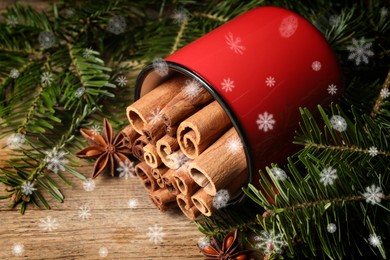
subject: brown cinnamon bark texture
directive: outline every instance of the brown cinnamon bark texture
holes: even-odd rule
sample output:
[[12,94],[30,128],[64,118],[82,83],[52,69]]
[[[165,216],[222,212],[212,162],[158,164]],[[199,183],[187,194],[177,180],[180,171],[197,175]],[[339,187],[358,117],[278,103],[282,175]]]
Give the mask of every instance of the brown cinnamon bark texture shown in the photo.
[[123,132],[125,135],[125,139],[126,145],[127,145],[129,149],[131,149],[136,139],[139,138],[140,135],[138,134],[132,126],[132,125],[128,124],[121,132]]
[[158,188],[156,181],[153,177],[152,172],[152,168],[145,162],[141,162],[135,166],[135,172],[137,176],[141,177],[142,180],[144,185],[145,189],[151,192],[157,190]]
[[156,168],[161,165],[162,162],[160,157],[157,152],[156,146],[153,145],[149,143],[143,148],[144,150],[144,159],[145,161],[150,167],[155,168]]
[[158,208],[162,211],[164,211],[168,210],[168,209],[176,206],[177,205],[176,200],[176,195],[175,195],[167,190],[168,189],[160,189],[150,193],[150,195],[149,196],[151,200],[156,206]]
[[132,148],[132,152],[133,156],[139,160],[140,161],[144,161],[144,152],[143,148],[148,144],[147,138],[145,136],[141,135],[134,141]]
[[229,118],[217,101],[214,101],[190,117],[181,122],[177,131],[177,138],[182,152],[189,158],[193,159],[197,157],[227,130],[231,127],[232,124]]
[[181,210],[189,219],[194,220],[198,217],[201,213],[197,207],[195,207],[190,197],[181,193],[176,196],[176,200],[178,205]]
[[176,138],[172,137],[168,135],[166,135],[157,141],[156,145],[157,149],[156,149],[159,156],[164,164],[167,166],[169,163],[167,156],[171,155],[174,152],[179,148],[179,146]]
[[188,169],[188,164],[184,165],[176,171],[173,175],[173,177],[180,192],[185,195],[191,195],[195,193],[199,188],[200,186],[193,180],[189,174]]

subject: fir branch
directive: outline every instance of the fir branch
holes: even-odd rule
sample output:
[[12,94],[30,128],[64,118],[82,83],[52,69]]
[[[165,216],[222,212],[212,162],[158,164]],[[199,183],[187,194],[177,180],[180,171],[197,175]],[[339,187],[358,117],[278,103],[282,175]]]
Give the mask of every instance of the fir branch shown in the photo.
[[193,15],[195,17],[202,17],[219,22],[220,23],[224,23],[228,21],[228,18],[227,18],[210,13],[194,12]]
[[383,93],[387,93],[387,96],[390,96],[389,90],[390,86],[390,69],[389,71],[386,78],[384,83],[383,84],[380,92],[377,99],[376,98],[375,104],[371,113],[371,117],[375,119],[378,113],[381,108],[383,101],[385,97],[384,96],[385,94]]
[[183,35],[185,30],[186,30],[188,23],[188,18],[185,18],[183,22],[181,24],[179,30],[175,39],[174,43],[170,52],[170,54],[174,53],[177,49],[179,45],[181,39]]
[[[328,150],[346,152],[355,153],[359,153],[369,155],[373,152],[369,149],[365,149],[355,146],[345,146],[329,145],[314,143],[308,140],[307,140],[305,145],[305,149],[309,149],[311,148]],[[390,157],[390,152],[386,151],[378,150],[374,152],[378,155],[382,155],[388,157]]]

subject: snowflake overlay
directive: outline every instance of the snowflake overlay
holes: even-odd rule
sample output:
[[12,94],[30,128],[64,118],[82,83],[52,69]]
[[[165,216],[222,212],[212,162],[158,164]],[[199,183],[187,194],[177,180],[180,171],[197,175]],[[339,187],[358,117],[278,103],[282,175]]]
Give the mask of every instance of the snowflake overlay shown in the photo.
[[163,242],[163,238],[165,235],[165,233],[163,231],[163,227],[159,226],[156,223],[153,227],[149,227],[148,230],[149,230],[146,235],[149,237],[149,241],[153,242],[155,245]]
[[330,86],[329,84],[327,90],[330,95],[335,95],[337,92],[337,86],[335,84],[331,84]]
[[108,256],[108,249],[105,247],[100,247],[98,252],[100,257],[101,257],[103,258]]
[[232,92],[233,88],[235,87],[234,85],[234,81],[229,78],[225,79],[224,78],[222,84],[221,82],[222,87],[222,91],[223,90],[226,92]]
[[120,87],[122,87],[126,86],[128,81],[126,77],[122,75],[118,77],[117,76],[116,81]]
[[83,52],[82,56],[86,59],[90,57],[93,53],[94,52],[92,48],[90,46],[89,48],[85,48],[85,50]]
[[21,146],[25,144],[26,139],[24,134],[19,133],[15,133],[8,137],[6,142],[8,147],[11,149],[17,149],[21,147]]
[[39,43],[41,44],[43,48],[50,48],[54,46],[56,42],[56,37],[53,32],[48,31],[44,31],[39,34],[38,39]]
[[89,206],[87,205],[83,205],[79,207],[78,214],[79,219],[81,219],[83,221],[88,220],[91,215]]
[[91,127],[90,131],[91,130],[92,131],[94,135],[98,135],[100,133],[101,129],[101,127],[99,125],[95,124]]
[[84,181],[83,182],[83,187],[85,191],[90,192],[94,190],[96,185],[95,186],[95,181],[93,179],[89,178]]
[[330,120],[333,129],[334,129],[339,132],[341,132],[347,130],[347,123],[345,119],[341,116],[337,115],[333,115]]
[[112,33],[118,35],[124,32],[125,32],[127,26],[125,17],[119,16],[113,16],[109,22],[107,30]]
[[187,97],[192,98],[196,97],[200,93],[202,89],[201,88],[201,83],[195,79],[191,79],[193,80],[186,80],[184,88],[184,95]]
[[44,84],[50,85],[52,83],[53,79],[52,73],[48,72],[43,72],[41,76],[41,83]]
[[238,37],[234,37],[232,33],[230,31],[226,36],[225,34],[226,43],[233,52],[237,54],[243,54],[246,48],[241,44],[241,39]]
[[382,7],[380,11],[380,15],[383,17],[387,17],[388,15],[388,9],[386,7]]
[[382,242],[381,237],[377,235],[374,233],[375,234],[370,234],[368,240],[370,245],[374,247],[378,247],[380,246]]
[[329,223],[327,226],[327,231],[332,234],[336,232],[337,228],[337,226],[333,223]]
[[199,248],[203,250],[206,246],[210,246],[211,242],[210,244],[210,239],[206,237],[201,237],[200,239],[199,237],[198,244],[197,242]]
[[154,69],[154,70],[159,76],[163,77],[168,75],[169,69],[168,65],[166,61],[159,57],[158,57],[154,59],[152,65]]
[[22,193],[26,195],[32,195],[35,190],[38,190],[33,186],[35,185],[31,182],[29,181],[25,181],[27,182],[24,182],[21,186]]
[[119,167],[116,169],[119,173],[119,177],[123,177],[127,180],[129,176],[132,177],[136,176],[134,174],[135,169],[134,167],[134,163],[129,160],[127,160],[123,163],[124,162],[120,162],[120,167]]
[[189,159],[184,153],[180,152],[175,152],[167,156],[167,159],[170,163],[170,167],[174,169],[178,169],[186,163]]
[[7,17],[6,22],[7,24],[10,28],[14,28],[18,23],[17,17],[13,15],[11,15]]
[[374,205],[381,202],[382,197],[384,197],[384,195],[382,192],[382,188],[373,184],[370,186],[366,187],[366,192],[362,195],[366,198],[366,202],[371,204]]
[[390,93],[388,89],[386,88],[382,89],[380,92],[380,96],[384,99],[388,98],[390,95]]
[[332,168],[333,167],[330,167],[323,169],[320,174],[320,179],[319,181],[325,186],[329,185],[333,185],[335,180],[338,178],[337,174],[337,170]]
[[79,87],[76,91],[74,96],[77,98],[79,98],[83,96],[85,92],[86,88],[85,90],[85,87]]
[[219,209],[220,209],[227,206],[227,204],[230,199],[230,195],[227,189],[222,189],[218,191],[217,192],[214,198],[213,199],[213,204],[214,208]]
[[236,154],[242,151],[243,147],[243,145],[241,141],[238,137],[232,137],[227,140],[226,146],[229,153]]
[[138,200],[133,198],[134,199],[129,199],[127,205],[128,203],[128,207],[131,209],[136,209],[138,205]]
[[51,152],[44,152],[46,153],[46,157],[44,158],[44,162],[47,163],[46,167],[50,170],[54,172],[56,174],[58,174],[59,171],[64,171],[65,169],[64,165],[68,163],[68,161],[65,157],[66,153],[60,150],[61,151],[57,151],[57,147],[53,148]]
[[176,9],[175,8],[173,15],[171,17],[173,20],[174,24],[180,25],[182,24],[189,19],[190,14],[185,8],[181,7]]
[[369,57],[373,57],[374,53],[371,49],[372,48],[372,44],[371,42],[367,43],[364,37],[363,37],[358,40],[354,38],[352,40],[352,45],[346,47],[349,50],[350,54],[347,59],[354,60],[356,65],[357,66],[358,66],[363,62],[367,64],[369,63]]
[[42,219],[40,219],[40,223],[37,225],[45,231],[49,231],[50,232],[58,228],[59,224],[56,218],[52,218],[51,216],[47,216],[46,218]]
[[371,146],[368,151],[369,155],[372,157],[374,157],[378,155],[378,151],[377,147],[373,146]]
[[12,68],[9,74],[10,77],[14,79],[17,79],[19,77],[20,73],[17,69],[13,68],[13,70]]
[[25,250],[24,245],[21,243],[17,242],[12,245],[12,254],[15,256],[22,256]]
[[257,242],[255,246],[257,249],[261,249],[265,250],[263,251],[265,255],[268,255],[273,252],[279,254],[283,253],[283,249],[282,249],[286,244],[287,243],[283,240],[282,236],[284,235],[280,234],[275,235],[275,233],[272,229],[269,233],[263,230],[261,233],[261,235],[254,238]]
[[282,181],[286,179],[287,178],[287,174],[286,173],[283,169],[277,167],[273,167],[275,168],[270,169],[272,175],[278,180]]
[[329,18],[329,25],[334,26],[338,25],[339,24],[341,20],[339,15],[335,14],[333,16],[332,14]]
[[264,112],[263,114],[259,114],[256,122],[259,130],[263,130],[264,132],[268,132],[268,131],[273,129],[274,125],[276,122],[273,117],[273,115],[268,113],[269,112]]
[[270,76],[268,77],[267,77],[265,81],[266,85],[266,86],[271,87],[275,86],[276,82],[274,77]]
[[298,20],[294,15],[290,15],[290,16],[285,17],[282,21],[279,27],[279,31],[281,36],[284,38],[288,38],[292,36],[296,31],[298,26]]
[[313,61],[311,66],[313,71],[318,71],[320,70],[322,66],[321,62],[317,61]]

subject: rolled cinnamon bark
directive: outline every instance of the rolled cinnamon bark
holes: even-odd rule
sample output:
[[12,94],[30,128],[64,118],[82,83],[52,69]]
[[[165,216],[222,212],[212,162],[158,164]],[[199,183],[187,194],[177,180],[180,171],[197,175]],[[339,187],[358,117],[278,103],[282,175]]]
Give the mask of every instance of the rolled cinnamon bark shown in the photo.
[[190,80],[186,80],[186,84],[176,96],[170,101],[166,105],[162,111],[162,116],[164,120],[165,125],[170,126],[175,125],[195,112],[200,108],[205,105],[211,102],[213,99],[212,95],[204,88],[201,86],[200,82],[198,82],[194,79]]
[[170,192],[166,189],[159,189],[149,194],[149,196],[154,205],[160,210],[163,211],[165,211],[176,206],[177,205],[176,200],[176,196]]
[[160,157],[158,154],[155,146],[149,143],[143,148],[144,150],[144,159],[145,161],[150,167],[155,168],[156,168],[161,165],[162,162]]
[[139,138],[140,135],[138,134],[132,126],[130,124],[120,131],[123,132],[125,135],[125,141],[128,148],[131,149],[136,139]]
[[155,120],[146,124],[143,130],[143,134],[146,136],[149,143],[156,144],[157,140],[164,136],[165,134],[165,126],[163,121],[161,117],[160,119]]
[[156,179],[157,185],[161,188],[165,188],[165,183],[162,178],[164,174],[165,174],[168,169],[168,168],[164,166],[160,166],[160,167],[152,169],[152,174],[155,179]]
[[175,171],[171,169],[169,169],[163,176],[162,178],[165,184],[166,189],[170,192],[175,195],[179,194],[179,190],[176,183],[173,178]]
[[191,220],[195,220],[201,213],[197,207],[195,207],[190,197],[181,193],[176,196],[176,200],[179,207],[184,214]]
[[199,185],[193,180],[189,174],[188,169],[188,165],[184,165],[176,171],[173,175],[173,179],[174,179],[179,190],[183,195],[191,195],[195,193],[199,188]]
[[178,128],[178,124],[171,126],[164,125],[165,133],[170,136],[172,137],[176,137],[177,130]]
[[135,171],[136,175],[140,177],[142,179],[145,189],[151,192],[157,190],[157,185],[156,181],[153,177],[152,172],[152,168],[145,162],[141,162],[135,166]]
[[185,75],[178,74],[173,77],[167,80],[157,87],[143,96],[142,98],[136,101],[131,105],[127,109],[127,116],[131,124],[138,133],[142,135],[146,123],[153,121],[159,118],[161,110],[170,101],[171,101],[178,91],[185,85],[185,81],[188,79]]
[[229,118],[217,101],[214,101],[182,122],[180,124],[177,131],[177,138],[182,152],[189,158],[193,159],[198,156],[227,130],[231,127],[232,124]]
[[246,170],[247,166],[245,154],[241,141],[235,129],[231,128],[227,132],[208,148],[198,157],[189,164],[189,172],[192,178],[199,186],[204,187],[204,192],[213,196],[216,194],[217,190],[225,188],[228,184],[237,178],[239,174]]
[[176,138],[172,137],[168,135],[166,135],[157,141],[156,146],[157,153],[165,165],[169,164],[169,160],[168,160],[167,156],[171,155],[173,152],[177,150],[179,146]]
[[143,148],[148,144],[147,138],[145,136],[141,135],[134,141],[132,148],[132,152],[133,156],[139,160],[140,161],[144,161],[144,152]]

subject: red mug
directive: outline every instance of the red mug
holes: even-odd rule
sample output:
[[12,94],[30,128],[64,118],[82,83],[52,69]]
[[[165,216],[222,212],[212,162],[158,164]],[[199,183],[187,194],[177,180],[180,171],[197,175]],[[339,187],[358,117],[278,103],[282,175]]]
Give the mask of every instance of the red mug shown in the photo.
[[230,118],[244,145],[250,179],[249,182],[253,183],[258,171],[273,162],[281,162],[296,149],[292,143],[300,118],[299,107],[313,108],[318,104],[327,105],[339,95],[334,95],[341,86],[341,73],[335,55],[323,35],[309,22],[295,13],[278,7],[261,7],[248,11],[180,49],[165,59],[167,74],[163,76],[153,63],[142,70],[137,79],[135,95],[136,100],[157,86],[173,73],[181,73],[197,80],[209,91],[224,109]]

